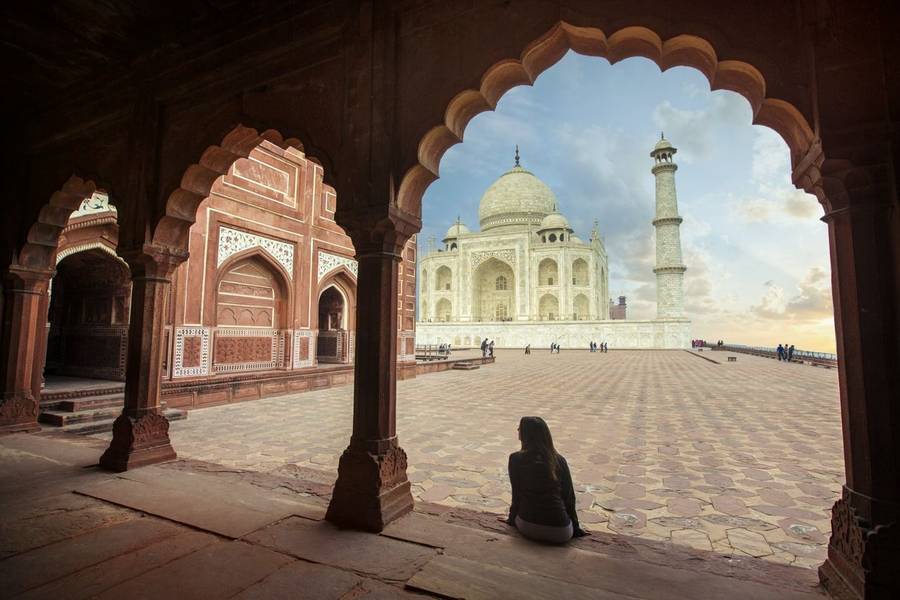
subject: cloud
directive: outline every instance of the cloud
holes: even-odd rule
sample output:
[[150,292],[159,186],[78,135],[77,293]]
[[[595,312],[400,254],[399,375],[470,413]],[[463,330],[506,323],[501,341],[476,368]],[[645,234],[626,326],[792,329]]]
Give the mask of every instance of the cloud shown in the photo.
[[790,180],[791,171],[789,149],[781,137],[772,130],[765,128],[757,128],[752,154],[751,181],[755,188],[755,193],[733,201],[733,212],[745,223],[789,222],[796,219],[804,220],[813,218],[820,214],[822,210],[815,197],[795,188]]
[[738,124],[751,122],[751,115],[749,106],[745,99],[734,93],[724,92],[717,92],[712,94],[710,101],[704,108],[693,110],[677,108],[668,100],[663,101],[654,109],[652,117],[654,122],[665,134],[668,140],[683,140],[679,149],[679,162],[686,164],[712,159],[717,153],[725,154],[728,149],[719,147],[717,134],[723,127],[732,128]]
[[797,285],[798,294],[788,298],[783,288],[772,281],[765,282],[766,291],[758,304],[751,306],[750,312],[765,319],[776,320],[809,321],[819,321],[833,317],[833,307],[830,286],[830,281],[825,270],[820,267],[810,267]]

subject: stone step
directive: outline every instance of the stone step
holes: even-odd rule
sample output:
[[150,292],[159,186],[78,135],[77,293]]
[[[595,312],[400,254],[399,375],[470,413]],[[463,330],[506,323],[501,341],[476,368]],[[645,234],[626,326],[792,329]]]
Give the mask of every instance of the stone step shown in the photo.
[[105,395],[100,395],[82,398],[75,398],[57,401],[55,410],[69,412],[77,412],[87,410],[113,407],[117,407],[121,408],[124,404],[124,392]]
[[451,368],[455,370],[472,370],[479,369],[481,365],[471,362],[458,362],[453,364]]
[[109,419],[114,419],[121,413],[122,409],[121,405],[93,409],[81,410],[74,412],[62,410],[43,410],[40,414],[38,420],[42,423],[65,428],[66,426],[78,423],[101,421]]
[[[79,423],[74,424],[63,427],[62,431],[79,435],[92,435],[98,433],[112,432],[114,420],[118,416],[118,412],[115,417],[96,421]],[[169,421],[183,420],[187,418],[187,411],[179,409],[165,409],[163,413]]]
[[41,395],[41,404],[53,403],[65,400],[76,398],[99,396],[124,393],[124,384],[120,383],[110,382],[109,386],[71,390],[49,391],[43,391]]

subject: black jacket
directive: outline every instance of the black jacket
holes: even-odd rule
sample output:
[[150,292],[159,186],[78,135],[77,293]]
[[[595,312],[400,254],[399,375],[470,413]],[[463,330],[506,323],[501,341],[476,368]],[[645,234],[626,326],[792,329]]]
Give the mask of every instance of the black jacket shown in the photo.
[[575,503],[575,494],[570,472],[564,456],[558,455],[557,481],[551,478],[546,464],[541,457],[522,452],[517,452],[510,455],[508,468],[512,491],[512,498],[508,523],[514,526],[516,515],[533,524],[564,527],[571,522],[575,532],[580,532]]

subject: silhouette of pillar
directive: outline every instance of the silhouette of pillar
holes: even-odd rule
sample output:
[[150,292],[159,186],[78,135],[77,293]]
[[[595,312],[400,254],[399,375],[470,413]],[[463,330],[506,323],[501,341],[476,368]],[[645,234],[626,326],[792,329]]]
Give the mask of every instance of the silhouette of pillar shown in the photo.
[[900,487],[900,347],[900,214],[885,173],[869,173],[863,178],[854,178],[856,182],[867,182],[865,188],[843,194],[823,219],[829,228],[837,342],[846,479],[841,496],[832,509],[832,530],[826,562],[819,569],[821,581],[834,597],[869,599],[900,598]]
[[[50,271],[33,269],[13,265],[5,276],[2,337],[0,344],[0,433],[39,431],[37,420],[39,408],[40,388],[34,389],[34,373],[36,366],[36,354],[41,351],[40,335],[44,335],[46,315],[46,302]],[[41,373],[37,373],[38,381]]]
[[378,532],[388,523],[411,510],[413,502],[406,473],[407,458],[396,437],[396,397],[398,326],[398,273],[404,244],[419,228],[418,222],[394,208],[380,207],[369,214],[340,215],[340,223],[352,238],[358,263],[355,367],[354,378],[353,430],[349,445],[340,458],[338,476],[326,518],[339,526]]
[[125,389],[125,408],[113,424],[113,439],[100,460],[100,466],[115,471],[120,471],[174,459],[176,455],[168,436],[169,423],[160,409],[160,390],[164,342],[165,307],[174,270],[185,257],[171,254],[162,249],[145,246],[140,252],[123,253],[132,273],[131,315],[129,327]]

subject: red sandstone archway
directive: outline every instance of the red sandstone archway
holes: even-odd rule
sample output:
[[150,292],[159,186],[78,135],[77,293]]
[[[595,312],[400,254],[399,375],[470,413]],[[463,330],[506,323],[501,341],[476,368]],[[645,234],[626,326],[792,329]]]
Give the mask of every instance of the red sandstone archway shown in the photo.
[[[219,144],[209,146],[203,153],[198,162],[187,167],[181,179],[179,187],[172,192],[166,201],[164,214],[154,226],[152,238],[152,244],[186,252],[188,248],[189,229],[196,219],[197,211],[200,205],[210,194],[215,182],[226,175],[231,167],[237,160],[249,157],[252,150],[262,143],[267,141],[282,148],[293,147],[304,152],[304,145],[296,138],[284,138],[281,133],[273,129],[268,129],[260,133],[255,129],[238,124],[226,135]],[[323,169],[326,182],[330,184],[329,169]],[[306,157],[321,166],[323,162],[312,156]]]
[[93,181],[86,181],[73,174],[50,198],[39,214],[37,220],[29,229],[25,243],[14,260],[14,264],[28,269],[52,271],[60,237],[72,213],[77,210],[83,201],[91,196],[98,188]]
[[[783,100],[766,96],[766,82],[762,73],[749,63],[732,60],[720,60],[711,44],[702,38],[692,35],[679,35],[663,41],[657,33],[645,27],[626,27],[607,36],[601,29],[574,26],[560,21],[546,34],[524,48],[519,57],[497,62],[482,75],[480,88],[461,91],[448,103],[443,123],[435,126],[422,137],[418,146],[418,163],[406,171],[400,185],[397,202],[401,209],[414,214],[421,214],[421,200],[428,186],[439,177],[439,160],[449,148],[462,141],[465,127],[473,117],[482,112],[494,109],[502,96],[512,88],[521,85],[532,85],[538,76],[557,62],[570,50],[586,55],[606,58],[612,64],[631,57],[645,57],[655,62],[663,71],[676,66],[688,66],[699,70],[709,81],[711,90],[730,90],[741,94],[750,103],[753,114],[753,123],[770,127],[781,135],[790,148],[792,164],[796,172],[807,156],[813,154],[816,136],[803,114],[793,105]],[[799,182],[795,176],[795,183],[821,199],[823,195],[814,191],[815,183],[808,177]]]

